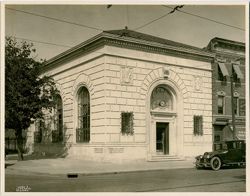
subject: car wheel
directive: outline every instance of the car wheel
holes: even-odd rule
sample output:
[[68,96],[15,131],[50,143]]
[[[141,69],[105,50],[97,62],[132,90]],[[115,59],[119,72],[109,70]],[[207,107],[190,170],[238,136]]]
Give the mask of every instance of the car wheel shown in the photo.
[[213,157],[210,162],[211,164],[212,169],[216,171],[220,169],[221,165],[221,161],[219,157]]

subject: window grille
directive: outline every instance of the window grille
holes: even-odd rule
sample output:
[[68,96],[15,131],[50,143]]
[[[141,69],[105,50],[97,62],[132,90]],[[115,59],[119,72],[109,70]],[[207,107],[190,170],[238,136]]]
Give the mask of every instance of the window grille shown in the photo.
[[170,93],[167,89],[162,86],[157,86],[153,91],[151,95],[151,109],[154,109],[152,110],[159,108],[164,109],[173,110],[173,104],[172,97]]
[[79,142],[89,142],[90,140],[90,97],[87,88],[83,87],[79,90],[78,97],[78,127],[76,130],[76,141]]
[[203,116],[199,115],[195,115],[193,118],[194,126],[194,135],[203,135]]
[[132,112],[122,112],[121,115],[121,130],[122,134],[131,134],[131,135],[134,133],[133,124],[134,126],[133,122],[134,116]]

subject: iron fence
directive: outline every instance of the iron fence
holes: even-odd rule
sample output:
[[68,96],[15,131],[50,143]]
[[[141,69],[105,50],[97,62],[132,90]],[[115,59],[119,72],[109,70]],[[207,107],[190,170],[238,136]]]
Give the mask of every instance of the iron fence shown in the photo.
[[[5,138],[5,149],[7,152],[5,153],[13,153],[11,152],[16,153],[17,151],[17,143],[16,138],[11,138],[7,137],[9,138]],[[24,138],[22,138],[23,149],[25,149],[26,139]]]
[[63,140],[63,135],[57,130],[53,130],[52,133],[52,143],[56,143],[64,141]]

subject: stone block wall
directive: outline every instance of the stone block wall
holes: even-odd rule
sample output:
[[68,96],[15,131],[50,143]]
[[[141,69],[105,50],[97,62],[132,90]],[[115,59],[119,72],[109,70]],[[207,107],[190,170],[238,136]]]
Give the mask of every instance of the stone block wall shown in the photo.
[[[56,81],[63,100],[63,121],[66,128],[67,142],[72,144],[69,154],[75,156],[81,156],[90,159],[107,160],[111,160],[115,157],[120,157],[120,159],[146,159],[149,142],[147,127],[149,111],[147,111],[148,104],[147,99],[149,95],[149,90],[152,84],[159,80],[163,80],[163,67],[167,68],[170,72],[169,79],[173,84],[177,86],[182,98],[181,120],[177,126],[184,132],[182,136],[183,143],[177,145],[183,145],[183,156],[193,156],[202,152],[212,149],[212,81],[211,64],[208,62],[187,59],[148,52],[137,51],[129,49],[106,46],[97,51],[74,60],[64,63],[59,66],[52,69],[46,73],[53,76]],[[86,144],[82,143],[75,143],[76,139],[77,116],[76,103],[76,95],[78,88],[82,85],[86,86],[90,94],[91,116],[91,136],[90,143]],[[125,135],[121,134],[121,112],[134,112],[134,135]],[[203,136],[194,136],[193,131],[193,115],[203,115],[204,123]]]
[[[212,148],[212,79],[211,64],[207,63],[189,60],[184,60],[180,58],[147,53],[137,52],[129,51],[124,49],[123,57],[118,48],[117,56],[106,56],[106,76],[109,78],[106,86],[107,92],[107,106],[108,126],[107,133],[110,143],[143,143],[148,144],[147,116],[150,112],[146,110],[148,92],[150,87],[154,82],[163,78],[162,68],[165,67],[170,70],[170,79],[177,85],[181,92],[183,97],[183,121],[181,125],[183,129],[183,135],[185,155],[190,156]],[[128,112],[134,112],[134,135],[130,136],[123,136],[121,133],[121,111]],[[203,115],[204,125],[204,136],[194,136],[193,131],[193,115]],[[123,73],[125,69],[129,70],[131,74],[131,78],[125,84],[123,81]],[[115,48],[111,48],[112,53]]]
[[[77,115],[77,91],[81,86],[85,86],[89,91],[90,96],[91,112],[91,140],[97,142],[101,139],[98,138],[105,138],[105,134],[104,130],[106,125],[105,120],[105,81],[104,72],[105,66],[104,61],[104,57],[100,56],[89,61],[87,57],[83,56],[80,60],[68,62],[53,70],[49,72],[54,78],[57,84],[59,90],[61,94],[63,101],[63,119],[64,125],[66,132],[67,142],[74,143],[76,142]],[[103,139],[100,140],[103,142]]]

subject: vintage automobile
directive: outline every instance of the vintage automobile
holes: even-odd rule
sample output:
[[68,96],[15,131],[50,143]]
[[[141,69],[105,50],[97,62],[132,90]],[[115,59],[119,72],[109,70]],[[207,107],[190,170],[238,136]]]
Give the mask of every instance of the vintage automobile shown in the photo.
[[242,165],[244,166],[246,162],[246,157],[245,159],[246,153],[246,147],[245,140],[232,140],[230,141],[226,141],[221,143],[215,144],[215,148],[213,152],[206,152],[202,155],[195,157],[196,161],[195,163],[196,167],[197,168],[201,168],[210,167],[214,170],[216,171],[220,169],[223,166],[238,165],[238,166]]

